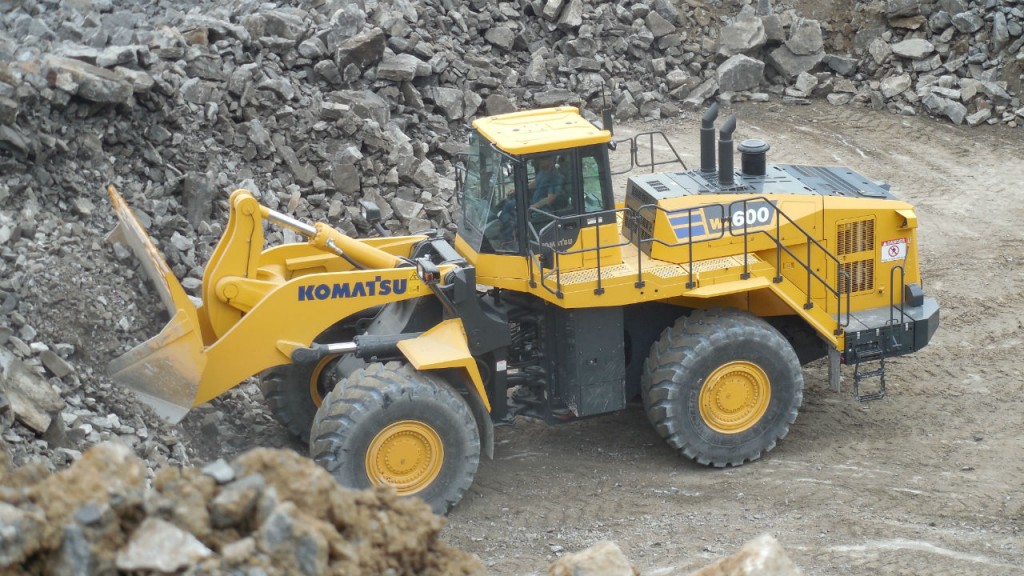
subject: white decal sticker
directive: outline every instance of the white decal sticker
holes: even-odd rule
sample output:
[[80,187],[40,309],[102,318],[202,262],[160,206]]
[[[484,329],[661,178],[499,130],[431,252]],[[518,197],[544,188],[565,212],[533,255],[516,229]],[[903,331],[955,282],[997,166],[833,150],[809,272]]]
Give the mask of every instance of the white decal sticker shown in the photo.
[[500,372],[503,372],[507,370],[507,361],[505,360],[499,360],[496,364],[496,370]]
[[884,241],[881,246],[881,262],[888,262],[906,259],[908,242],[907,238],[896,239]]

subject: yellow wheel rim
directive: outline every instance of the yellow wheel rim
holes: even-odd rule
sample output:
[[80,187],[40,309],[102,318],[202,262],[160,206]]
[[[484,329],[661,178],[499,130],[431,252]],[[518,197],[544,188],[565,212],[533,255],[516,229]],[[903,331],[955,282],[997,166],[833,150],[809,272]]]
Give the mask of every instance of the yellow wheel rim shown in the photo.
[[309,389],[311,398],[315,406],[319,408],[322,403],[323,398],[320,392],[319,380],[324,368],[333,360],[337,357],[335,356],[327,356],[319,361],[319,363],[314,368],[309,381]]
[[736,434],[747,430],[756,424],[764,415],[769,405],[771,389],[769,379],[764,371],[755,364],[743,361],[734,361],[723,365],[714,371],[705,381],[700,391],[699,402],[700,412],[704,422],[715,431],[726,434]]
[[388,485],[394,487],[399,495],[410,495],[419,492],[435,481],[440,472],[444,458],[443,444],[440,436],[431,426],[419,421],[406,420],[391,424],[379,432],[372,440],[366,454],[366,470],[370,481],[375,485]]

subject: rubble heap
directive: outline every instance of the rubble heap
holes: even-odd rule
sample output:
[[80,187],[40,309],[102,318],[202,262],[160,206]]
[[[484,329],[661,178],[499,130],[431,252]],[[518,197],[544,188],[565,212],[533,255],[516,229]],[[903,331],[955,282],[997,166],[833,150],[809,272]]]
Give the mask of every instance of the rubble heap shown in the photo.
[[400,499],[390,490],[351,491],[340,487],[324,469],[288,450],[256,449],[229,463],[219,460],[201,469],[169,467],[161,469],[148,489],[144,464],[123,444],[105,443],[94,447],[68,469],[50,476],[41,466],[28,465],[13,471],[0,459],[0,573],[21,574],[182,573],[207,575],[235,573],[317,575],[331,573],[354,574],[477,574],[485,571],[476,557],[449,547],[437,537],[445,522],[420,500]]

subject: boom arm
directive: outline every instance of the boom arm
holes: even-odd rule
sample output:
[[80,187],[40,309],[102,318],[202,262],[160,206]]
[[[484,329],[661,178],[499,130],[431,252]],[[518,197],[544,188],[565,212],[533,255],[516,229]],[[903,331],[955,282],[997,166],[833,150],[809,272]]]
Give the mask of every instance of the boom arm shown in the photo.
[[[120,223],[107,239],[126,243],[135,253],[160,294],[171,320],[159,334],[110,363],[111,378],[127,386],[162,416],[176,423],[194,406],[210,400],[265,369],[292,361],[291,354],[297,347],[306,346],[331,325],[362,310],[405,299],[432,295],[431,289],[410,264],[407,255],[425,236],[394,237],[380,240],[356,240],[322,223],[311,226],[260,205],[247,190],[238,190],[231,194],[229,223],[205,270],[202,307],[194,305],[116,188],[107,188]],[[308,238],[307,244],[291,244],[263,250],[263,219],[294,229]],[[442,275],[453,268],[442,265]]]

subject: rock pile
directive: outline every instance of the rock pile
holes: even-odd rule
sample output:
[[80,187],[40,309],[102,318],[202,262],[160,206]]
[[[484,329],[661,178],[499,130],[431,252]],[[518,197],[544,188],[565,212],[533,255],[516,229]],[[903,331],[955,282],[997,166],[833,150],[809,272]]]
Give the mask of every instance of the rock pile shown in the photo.
[[437,538],[445,522],[419,500],[398,499],[391,490],[352,491],[339,487],[325,470],[292,452],[261,449],[244,454],[229,464],[221,460],[200,469],[162,468],[148,488],[144,463],[122,444],[99,443],[67,470],[51,475],[37,465],[8,471],[6,459],[0,466],[0,574],[170,574],[186,572],[197,575],[238,574],[421,574],[450,575],[483,573],[478,558],[451,548]]
[[745,7],[719,31],[717,56],[725,59],[716,69],[717,78],[707,79],[704,90],[687,99],[696,106],[719,90],[719,99],[751,98],[766,99],[760,88],[795,103],[811,97],[825,97],[833,105],[863,105],[909,115],[924,112],[960,124],[1003,123],[1015,127],[1024,123],[1024,110],[1021,100],[1024,65],[1024,3],[1012,2],[949,0],[930,2],[915,0],[875,0],[846,7],[848,21],[822,22],[800,18],[794,11],[774,12],[765,0]]

